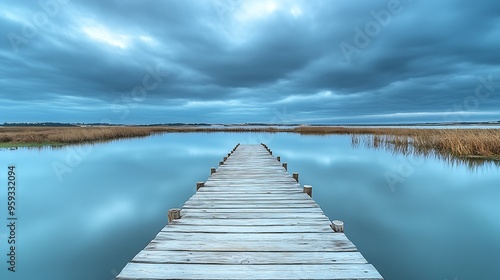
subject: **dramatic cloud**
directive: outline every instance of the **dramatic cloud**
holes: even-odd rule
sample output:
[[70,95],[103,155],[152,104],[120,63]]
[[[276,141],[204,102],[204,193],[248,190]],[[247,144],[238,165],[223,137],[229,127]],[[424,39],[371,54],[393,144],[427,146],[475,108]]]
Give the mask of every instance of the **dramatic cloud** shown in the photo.
[[137,123],[194,122],[231,123],[254,122],[293,123],[354,123],[500,120],[500,2],[493,0],[473,2],[462,0],[387,0],[383,1],[311,0],[246,0],[180,1],[168,0],[118,1],[43,0],[39,2],[19,1],[0,3],[0,122],[24,122],[39,121]]

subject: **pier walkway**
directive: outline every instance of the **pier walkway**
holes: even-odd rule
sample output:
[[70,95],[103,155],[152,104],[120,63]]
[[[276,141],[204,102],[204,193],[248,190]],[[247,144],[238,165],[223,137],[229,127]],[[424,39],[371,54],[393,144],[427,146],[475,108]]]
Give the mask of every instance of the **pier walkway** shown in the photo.
[[331,222],[311,197],[312,190],[311,186],[300,186],[298,174],[290,175],[287,171],[287,165],[274,156],[266,145],[238,145],[220,164],[217,169],[212,168],[210,176],[206,182],[197,184],[197,191],[184,205],[182,209],[171,209],[168,214],[169,223],[144,250],[140,252],[126,266],[116,278],[120,280],[143,279],[199,280],[204,279],[230,279],[234,280],[253,279],[269,280],[274,279],[383,279],[376,269],[369,264],[343,232],[343,223],[339,221]]

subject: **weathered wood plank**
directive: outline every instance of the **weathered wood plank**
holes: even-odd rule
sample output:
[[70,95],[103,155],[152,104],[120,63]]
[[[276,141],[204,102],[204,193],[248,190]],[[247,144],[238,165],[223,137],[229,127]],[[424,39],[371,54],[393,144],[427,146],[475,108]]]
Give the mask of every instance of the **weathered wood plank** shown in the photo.
[[193,227],[181,227],[169,226],[165,227],[162,231],[178,232],[189,232],[208,233],[212,232],[231,233],[301,233],[324,232],[330,232],[332,228],[321,226],[307,226],[305,225],[300,227],[280,226],[256,226],[252,227],[238,226],[215,226]]
[[[212,219],[254,219],[262,215],[261,213],[247,212],[220,212],[216,213],[212,212],[211,213],[196,211],[185,211],[181,216],[184,218]],[[283,212],[281,213],[267,213],[265,216],[266,219],[280,219],[285,220],[294,219],[304,219],[309,220],[318,219],[323,220],[324,216],[316,214],[318,213],[287,212]]]
[[277,202],[282,201],[306,201],[311,202],[307,197],[300,194],[273,194],[275,195],[269,194],[257,194],[249,195],[245,193],[241,194],[226,195],[214,193],[205,193],[201,194],[196,194],[187,201],[196,200],[223,201],[243,201],[247,200],[254,201],[260,201],[264,202],[269,201]]
[[230,264],[267,265],[293,265],[308,264],[312,265],[323,264],[363,264],[367,263],[364,257],[358,252],[261,252],[215,252],[193,251],[158,251],[142,250],[132,261],[138,263],[167,264],[213,264],[226,265]]
[[187,218],[183,217],[182,219],[172,221],[172,225],[182,226],[186,225],[191,226],[231,226],[229,225],[238,226],[300,226],[304,225],[329,226],[331,223],[328,218],[324,217],[324,218],[313,219],[309,220],[305,219],[254,219],[209,219],[191,218]]
[[253,241],[225,241],[217,243],[209,242],[205,240],[182,241],[178,240],[174,242],[170,241],[165,241],[153,240],[144,250],[177,251],[213,251],[236,252],[240,251],[255,252],[295,252],[299,251],[318,252],[337,252],[356,251],[356,247],[350,242],[344,242],[343,240],[327,241],[290,241],[286,243],[277,241],[261,241],[257,240]]
[[[214,209],[181,209],[181,218],[183,215],[183,213],[254,213],[261,216],[263,212],[267,214],[280,213],[288,213],[292,214],[297,213],[304,213],[304,208],[289,208],[261,209],[218,209],[212,208]],[[309,207],[307,211],[309,213],[315,213],[324,214],[320,207],[314,208]]]
[[[237,241],[265,241],[274,242],[305,241],[343,241],[347,242],[349,241],[344,233],[322,232],[315,232],[313,233],[262,233],[256,234],[234,233],[207,233],[203,234],[203,238],[212,242]],[[197,233],[188,233],[178,234],[174,232],[164,232],[160,231],[154,240],[169,240],[173,241],[177,240],[182,241],[180,240],[188,241],[200,239],[200,235]]]
[[267,203],[256,204],[256,203],[252,204],[248,203],[249,204],[230,204],[214,203],[206,202],[201,204],[195,203],[186,203],[183,208],[186,209],[211,209],[215,208],[220,209],[266,209],[283,208],[287,209],[292,208],[316,208],[320,207],[316,204],[302,203],[283,203],[279,204]]
[[371,279],[384,280],[371,264],[343,264],[321,265],[219,265],[197,264],[160,264],[138,263],[129,263],[118,276],[117,279],[122,280],[150,280],[163,279],[210,280],[223,279],[242,280],[246,279],[261,280],[311,279],[326,280],[367,279]]
[[316,202],[302,198],[285,200],[281,199],[271,199],[245,198],[239,198],[213,199],[205,197],[198,197],[194,196],[186,202],[185,205],[202,205],[206,204],[231,205],[247,205],[245,204],[254,205],[277,205],[281,204],[286,205],[304,205],[301,207],[318,207],[318,204]]

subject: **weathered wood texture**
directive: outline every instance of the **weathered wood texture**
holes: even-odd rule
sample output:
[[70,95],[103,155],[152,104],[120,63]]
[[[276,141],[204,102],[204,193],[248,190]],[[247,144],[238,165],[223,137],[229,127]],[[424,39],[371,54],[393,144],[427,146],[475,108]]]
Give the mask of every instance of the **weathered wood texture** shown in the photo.
[[217,170],[211,170],[211,175],[206,182],[197,184],[197,191],[185,204],[180,213],[180,219],[171,215],[169,223],[122,271],[117,278],[122,280],[143,279],[184,279],[188,280],[209,279],[352,279],[383,279],[374,267],[368,263],[344,234],[342,225],[342,232],[333,232],[332,227],[339,231],[341,227],[335,228],[317,204],[312,200],[309,185],[304,189],[298,182],[298,175],[292,177],[286,170],[287,165],[274,158],[269,148],[264,145],[238,145],[223,161]]

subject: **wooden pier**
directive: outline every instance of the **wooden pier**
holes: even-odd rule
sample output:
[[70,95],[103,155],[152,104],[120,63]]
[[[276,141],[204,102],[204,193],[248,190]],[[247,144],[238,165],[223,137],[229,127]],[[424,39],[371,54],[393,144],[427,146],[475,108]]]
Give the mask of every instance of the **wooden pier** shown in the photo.
[[286,171],[287,165],[272,155],[272,151],[265,145],[239,145],[219,163],[218,169],[212,168],[210,178],[205,182],[197,183],[197,191],[185,204],[182,209],[171,209],[168,214],[169,224],[122,270],[116,279],[174,279],[178,280],[219,279],[259,279],[264,280],[281,279],[383,279],[376,269],[370,265],[343,233],[343,223],[339,221],[331,222],[311,197],[312,191],[311,186],[300,187],[298,173],[291,175]]

